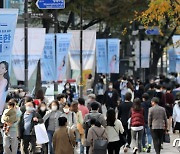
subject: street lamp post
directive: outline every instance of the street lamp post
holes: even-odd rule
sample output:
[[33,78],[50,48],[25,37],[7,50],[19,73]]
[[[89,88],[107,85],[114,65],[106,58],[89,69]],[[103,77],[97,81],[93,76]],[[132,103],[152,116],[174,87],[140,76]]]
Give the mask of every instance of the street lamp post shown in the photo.
[[25,88],[28,92],[28,0],[25,0],[24,5],[24,59],[25,57],[24,63],[25,61],[25,68],[24,66],[25,72]]
[[82,23],[83,25],[82,16],[82,5],[81,3],[80,12],[80,86],[79,87],[80,97],[83,97],[83,28]]

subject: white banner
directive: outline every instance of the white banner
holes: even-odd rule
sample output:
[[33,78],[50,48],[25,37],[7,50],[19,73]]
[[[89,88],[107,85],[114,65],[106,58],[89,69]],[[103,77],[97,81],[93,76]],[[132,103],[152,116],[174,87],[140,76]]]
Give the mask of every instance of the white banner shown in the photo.
[[[42,55],[45,42],[45,29],[43,28],[29,28],[28,31],[28,79],[30,79],[30,78],[37,66],[38,61],[41,57]],[[13,49],[12,62],[13,69],[17,80],[24,81],[25,76],[24,73],[24,29],[22,28],[17,28],[15,32],[15,36]]]
[[[150,66],[150,53],[151,45],[151,41],[141,41],[141,68],[149,68]],[[136,68],[139,68],[140,67],[140,63],[139,58],[140,52],[139,54],[140,50],[139,52],[140,48],[139,45],[140,45],[139,41],[136,41],[135,44],[135,48],[134,46],[135,50],[136,62],[135,60],[136,64]]]
[[180,43],[180,35],[174,35],[172,38],[174,46],[175,61],[175,72],[180,73],[180,46],[176,44],[178,44],[179,41]]
[[[84,31],[83,32],[83,70],[86,70],[93,69],[93,68],[95,61],[95,55],[96,37],[96,31],[90,30],[86,30]],[[72,34],[72,38],[70,48],[70,53],[69,53],[71,69],[76,70],[80,70],[80,31],[78,30],[71,30],[67,32]]]

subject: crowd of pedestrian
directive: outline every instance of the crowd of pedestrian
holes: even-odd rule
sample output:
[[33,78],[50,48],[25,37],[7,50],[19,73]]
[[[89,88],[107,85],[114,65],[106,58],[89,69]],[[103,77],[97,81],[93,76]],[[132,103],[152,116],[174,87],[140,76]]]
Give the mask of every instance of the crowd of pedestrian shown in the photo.
[[[93,87],[92,76],[89,76],[88,81],[88,89],[94,89],[94,93],[89,94],[86,100],[82,97],[77,100],[73,100],[73,94],[70,83],[66,83],[64,87],[64,91],[56,97],[56,99],[49,103],[42,90],[38,91],[35,97],[30,96],[22,90],[9,94],[7,98],[7,105],[1,117],[1,128],[2,140],[3,149],[4,154],[14,154],[21,153],[28,154],[32,153],[59,154],[72,154],[77,153],[77,147],[80,147],[80,154],[107,154],[119,154],[121,148],[126,153],[130,148],[133,150],[133,154],[144,152],[150,153],[152,149],[152,144],[153,142],[156,154],[160,154],[161,149],[163,149],[164,136],[168,135],[171,130],[175,134],[178,129],[180,132],[180,88],[178,84],[175,80],[171,80],[161,75],[160,78],[152,79],[144,83],[139,78],[135,79],[123,76],[121,79],[115,82],[107,82],[104,78],[104,76],[99,79],[97,84]],[[40,145],[37,143],[37,135],[34,127],[42,123],[46,129],[48,140],[49,141]],[[105,114],[103,108],[106,107],[107,111]],[[40,152],[36,149],[40,148]]]

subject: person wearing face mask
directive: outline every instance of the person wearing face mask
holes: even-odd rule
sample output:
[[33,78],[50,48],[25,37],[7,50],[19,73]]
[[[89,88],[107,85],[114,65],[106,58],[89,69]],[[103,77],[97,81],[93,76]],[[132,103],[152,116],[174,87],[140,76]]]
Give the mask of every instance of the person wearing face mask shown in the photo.
[[48,110],[47,111],[47,107],[45,102],[41,102],[41,103],[38,107],[37,111],[41,116],[43,118]]
[[67,102],[63,109],[63,113],[62,113],[61,117],[66,117],[67,119],[67,126],[71,128],[71,129],[75,131],[77,128],[77,121],[75,112],[70,111],[70,106],[72,106],[68,103]]
[[26,98],[25,107],[26,111],[21,115],[18,127],[19,128],[18,135],[19,138],[22,139],[23,150],[22,150],[25,154],[29,154],[30,152],[28,148],[31,143],[32,149],[32,153],[35,153],[36,142],[36,138],[35,133],[34,126],[38,124],[39,123],[43,123],[43,119],[41,117],[35,110],[35,105],[32,98],[31,97],[27,97],[29,98]]
[[62,113],[63,112],[59,111],[59,105],[58,101],[54,100],[50,105],[50,110],[46,112],[46,114],[43,118],[45,124],[46,130],[47,128],[47,133],[49,138],[48,149],[48,154],[54,154],[54,152],[52,144],[52,140],[54,133],[59,127],[59,120],[58,120]]
[[107,91],[105,92],[104,97],[104,102],[107,108],[108,111],[111,107],[112,108],[115,109],[117,106],[118,96],[119,98],[118,94],[117,89],[116,91],[113,87],[113,84],[111,83],[109,83],[109,87]]
[[59,109],[62,113],[63,111],[63,109],[65,105],[67,100],[66,99],[66,95],[64,94],[59,94],[57,97],[57,99],[59,103]]
[[64,86],[64,90],[61,92],[66,95],[67,102],[70,103],[74,100],[73,99],[74,95],[72,90],[71,85],[68,81]]

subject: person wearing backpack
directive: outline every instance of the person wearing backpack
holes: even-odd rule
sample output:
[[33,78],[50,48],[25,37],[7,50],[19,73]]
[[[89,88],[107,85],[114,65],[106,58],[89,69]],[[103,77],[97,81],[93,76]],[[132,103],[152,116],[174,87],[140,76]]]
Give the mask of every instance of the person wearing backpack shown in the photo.
[[[91,112],[85,116],[84,120],[83,127],[85,131],[85,139],[87,139],[87,137],[88,131],[91,126],[91,119],[94,118],[98,121],[99,121],[102,126],[105,127],[106,127],[106,121],[103,114],[102,114],[98,112],[99,108],[99,104],[97,102],[93,102],[91,105]],[[86,143],[86,153],[88,154],[89,147],[89,143],[87,141]]]
[[120,120],[118,119],[116,119],[116,113],[114,109],[109,109],[107,112],[107,126],[105,130],[106,130],[106,133],[108,137],[108,141],[109,141],[107,149],[108,149],[108,154],[114,154],[115,151],[115,154],[119,154],[120,150],[120,149],[122,145],[120,138],[119,133],[123,134],[124,130],[123,126]]
[[91,121],[91,127],[88,132],[87,139],[87,140],[90,144],[89,154],[107,154],[107,143],[108,145],[107,135],[105,131],[105,129],[101,124],[99,121],[94,118],[92,118]]

